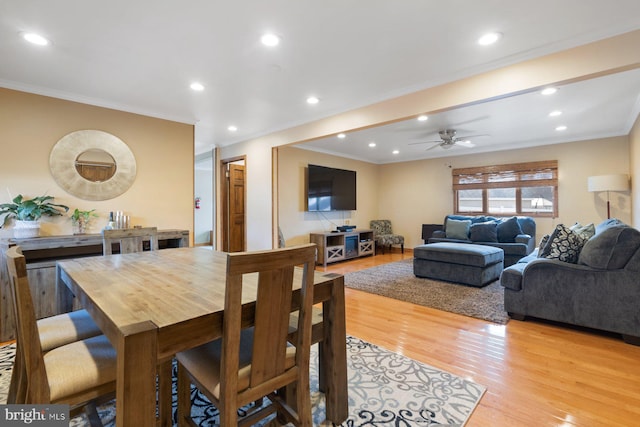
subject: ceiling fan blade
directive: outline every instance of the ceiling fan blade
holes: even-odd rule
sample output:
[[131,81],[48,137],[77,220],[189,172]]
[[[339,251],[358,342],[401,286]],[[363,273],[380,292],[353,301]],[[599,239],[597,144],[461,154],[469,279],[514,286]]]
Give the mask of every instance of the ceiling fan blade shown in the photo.
[[428,151],[438,147],[440,147],[443,145],[441,144],[436,144],[426,149],[425,151]]
[[458,137],[458,139],[465,140],[470,138],[481,137],[488,137],[491,135],[489,134],[478,134],[474,135],[467,135]]
[[416,145],[420,144],[435,143],[440,143],[443,141],[439,140],[434,140],[432,141],[425,141],[410,143],[407,144],[410,145]]

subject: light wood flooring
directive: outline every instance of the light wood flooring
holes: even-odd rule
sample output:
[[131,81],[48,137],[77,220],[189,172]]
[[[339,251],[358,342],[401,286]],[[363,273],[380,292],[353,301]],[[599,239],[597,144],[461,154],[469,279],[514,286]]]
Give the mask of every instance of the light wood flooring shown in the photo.
[[[625,344],[619,336],[584,330],[537,320],[511,321],[503,326],[472,318],[436,310],[346,288],[346,333],[484,385],[487,391],[467,423],[467,427],[502,426],[640,426],[640,347]],[[403,255],[394,250],[393,254],[377,255],[317,268],[321,271],[344,273],[412,257],[412,252],[406,249]]]

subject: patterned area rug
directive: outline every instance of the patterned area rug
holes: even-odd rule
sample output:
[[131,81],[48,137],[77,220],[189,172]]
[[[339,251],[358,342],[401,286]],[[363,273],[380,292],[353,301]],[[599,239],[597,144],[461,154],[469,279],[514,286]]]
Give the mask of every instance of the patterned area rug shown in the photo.
[[386,264],[355,272],[345,274],[345,286],[355,289],[445,311],[456,313],[489,321],[500,324],[506,324],[510,318],[504,309],[504,291],[498,280],[482,288],[479,288],[429,279],[414,277],[412,259],[402,261]]
[[[368,426],[426,426],[445,425],[464,426],[486,389],[482,386],[366,342],[354,337],[347,337],[349,408],[349,419],[341,425],[345,427]],[[317,346],[313,346],[312,357],[311,384],[314,426],[332,426],[325,418],[323,393],[318,392]],[[195,388],[191,395],[194,406],[192,414],[196,416],[196,424],[203,426],[217,426],[217,410]],[[0,348],[0,403],[5,403],[15,347],[9,345]],[[104,425],[114,426],[114,405],[106,405],[98,409]],[[71,420],[70,426],[84,426],[89,425],[82,416]],[[175,375],[174,371],[174,399],[175,395]]]

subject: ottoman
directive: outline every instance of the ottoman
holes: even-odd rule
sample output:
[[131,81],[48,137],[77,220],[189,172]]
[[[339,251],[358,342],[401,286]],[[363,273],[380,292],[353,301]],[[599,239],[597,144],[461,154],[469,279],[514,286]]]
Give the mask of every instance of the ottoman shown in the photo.
[[477,287],[482,287],[498,279],[503,269],[504,257],[504,250],[492,246],[461,243],[440,242],[421,245],[414,248],[414,254],[413,267],[415,276],[435,279],[464,284]]

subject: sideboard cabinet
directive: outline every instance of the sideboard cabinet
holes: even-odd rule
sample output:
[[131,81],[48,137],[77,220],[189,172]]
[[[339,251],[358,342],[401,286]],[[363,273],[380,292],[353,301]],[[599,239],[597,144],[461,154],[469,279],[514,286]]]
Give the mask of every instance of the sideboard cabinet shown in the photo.
[[[10,246],[19,245],[26,259],[28,276],[37,317],[42,318],[57,314],[56,289],[56,261],[66,259],[90,256],[102,256],[102,234],[84,234],[82,235],[51,236],[23,239],[0,239],[0,342],[4,342],[15,338],[15,318],[9,292],[8,271],[6,263],[6,251]],[[189,230],[158,230],[159,249],[182,247],[189,246]],[[115,247],[114,253],[118,252],[119,248]],[[149,242],[145,242],[147,249]]]
[[373,230],[354,230],[345,232],[315,233],[310,233],[310,242],[315,243],[318,247],[318,254],[316,263],[325,266],[330,263],[363,256],[375,254],[375,243],[373,237]]

